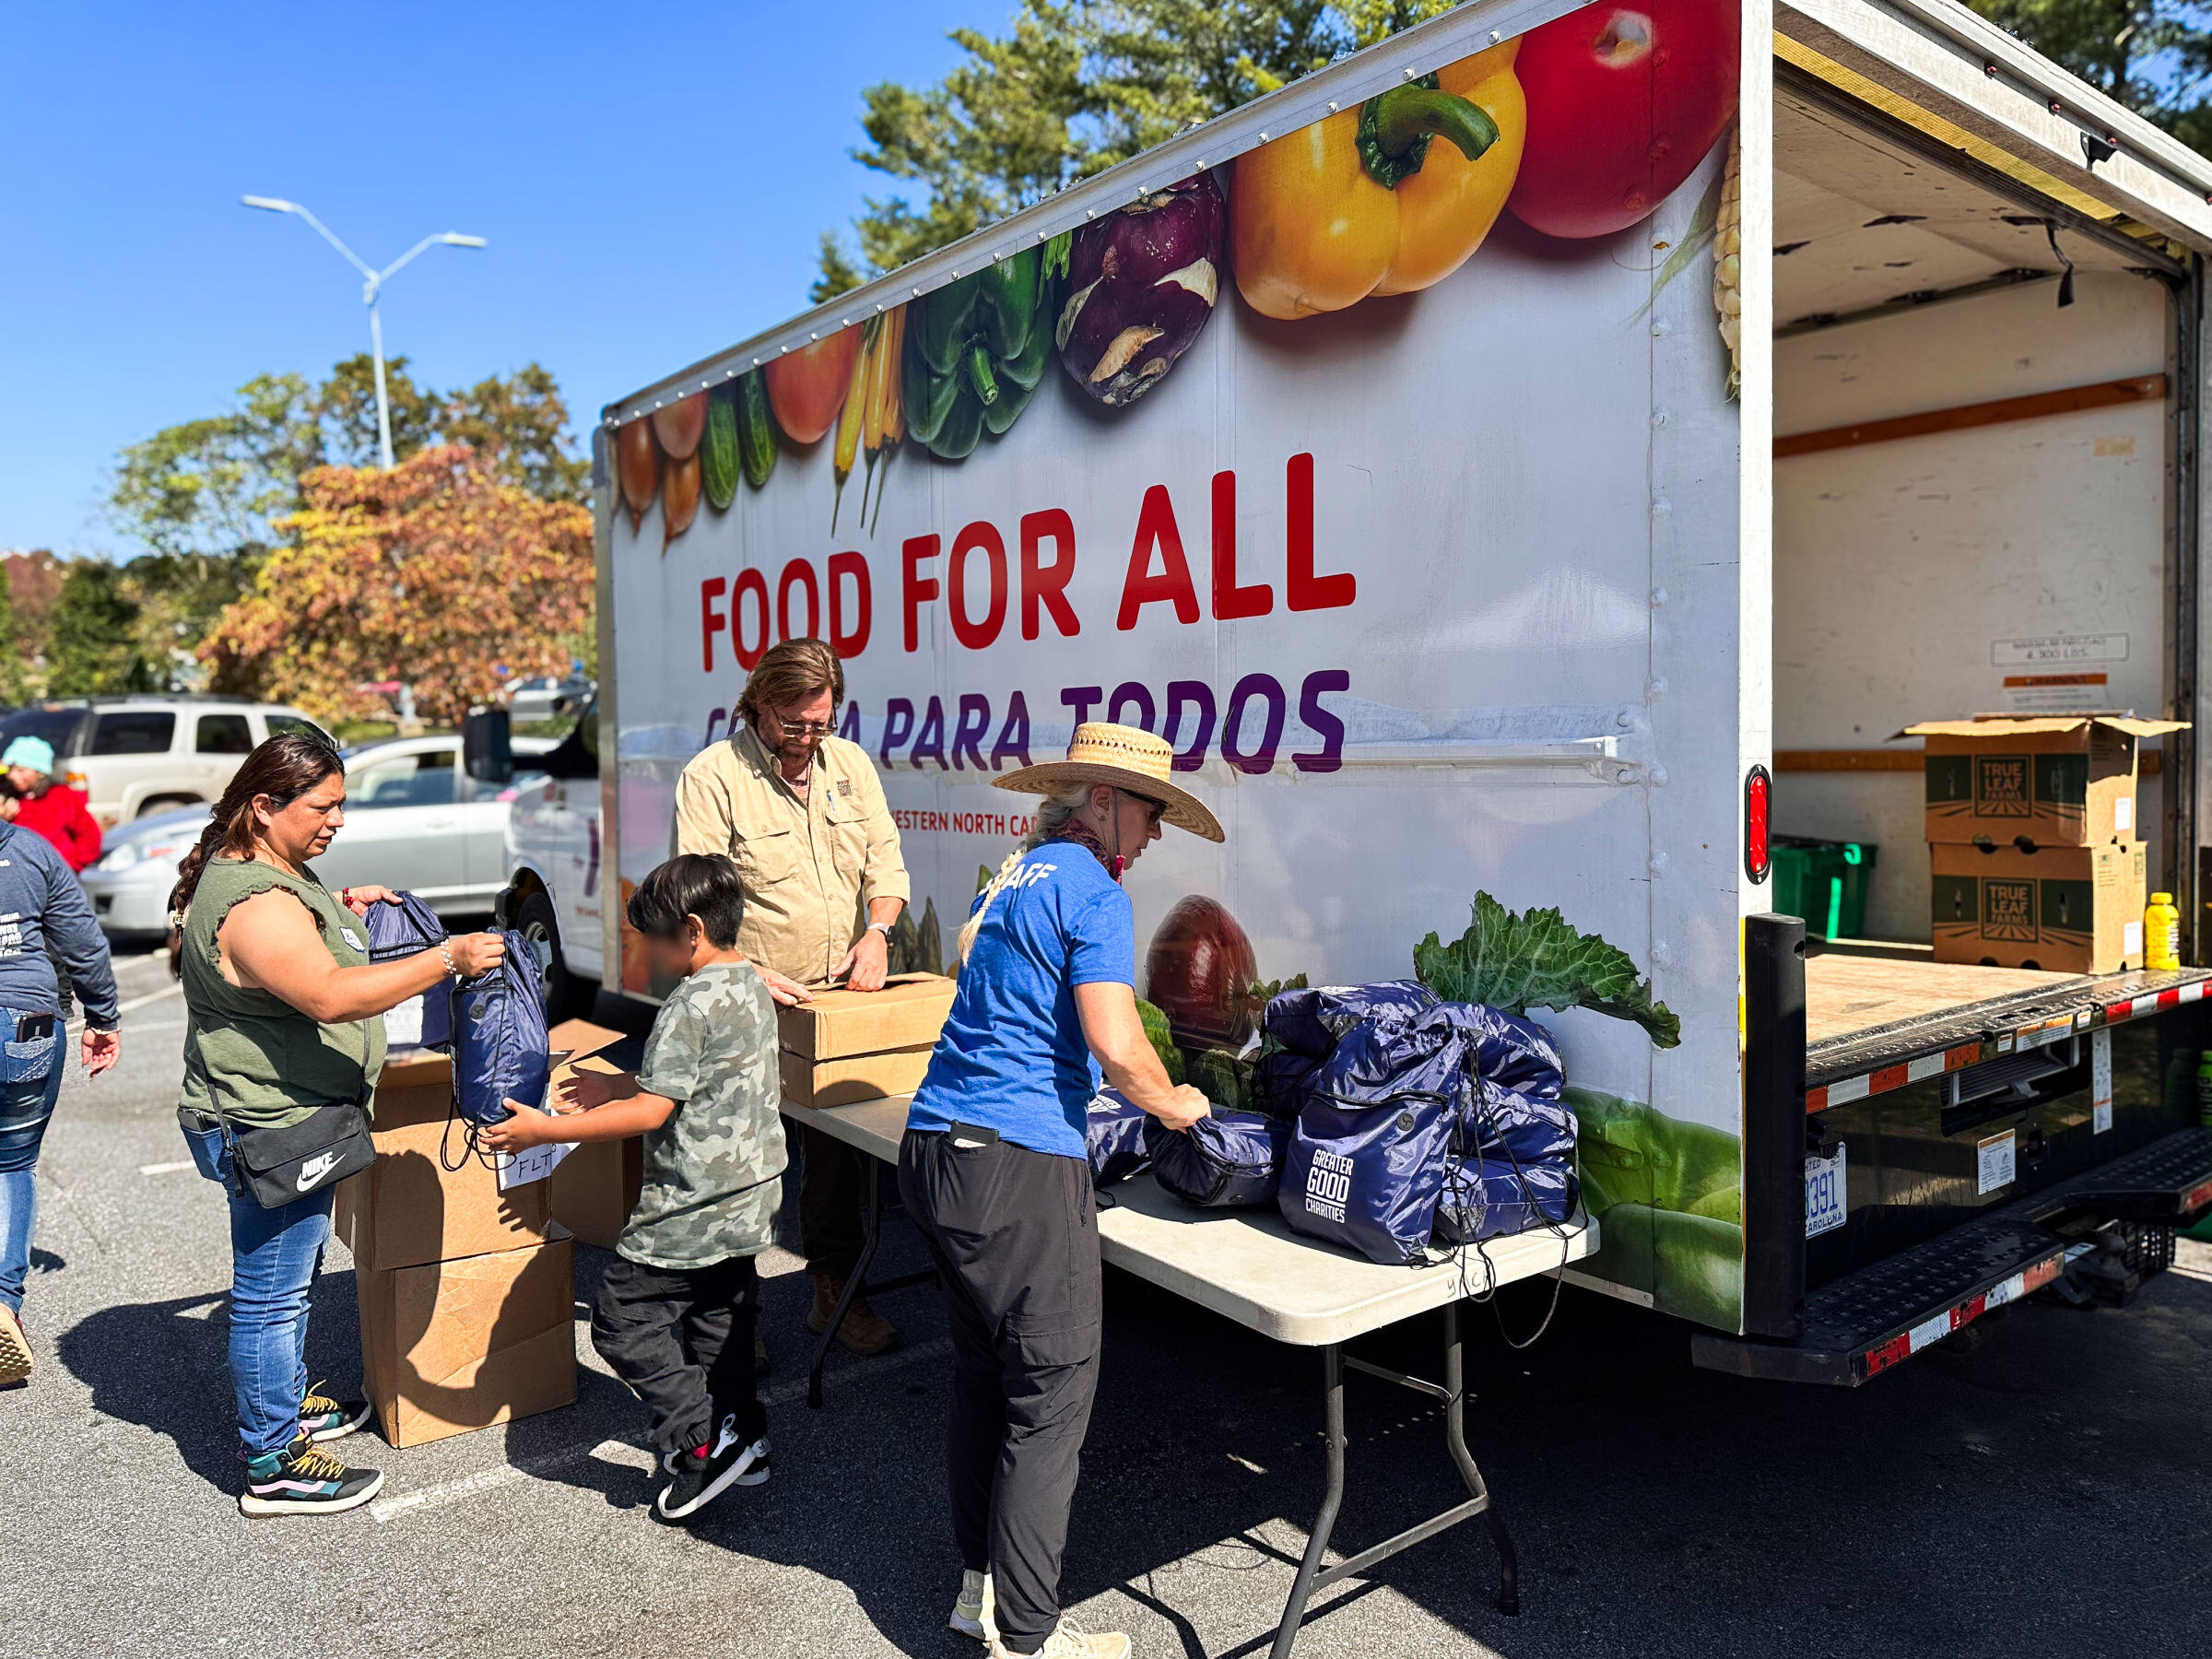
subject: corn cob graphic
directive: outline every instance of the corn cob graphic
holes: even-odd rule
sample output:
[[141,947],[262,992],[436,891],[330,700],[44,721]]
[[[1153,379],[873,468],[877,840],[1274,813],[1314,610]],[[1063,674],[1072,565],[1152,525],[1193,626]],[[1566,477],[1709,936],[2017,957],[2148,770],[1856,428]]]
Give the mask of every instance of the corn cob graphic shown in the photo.
[[1739,394],[1741,368],[1741,223],[1740,146],[1736,133],[1732,131],[1715,224],[1713,292],[1719,332],[1728,349],[1730,363],[1724,393],[1732,400]]

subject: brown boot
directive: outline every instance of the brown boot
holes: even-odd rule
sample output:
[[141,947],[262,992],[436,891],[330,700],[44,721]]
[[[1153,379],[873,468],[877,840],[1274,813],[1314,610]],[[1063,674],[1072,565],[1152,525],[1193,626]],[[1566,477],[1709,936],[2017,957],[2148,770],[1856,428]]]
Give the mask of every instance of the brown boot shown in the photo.
[[[836,1340],[853,1355],[865,1358],[877,1356],[896,1347],[900,1339],[896,1329],[873,1310],[865,1295],[857,1296],[848,1309]],[[826,1333],[845,1284],[844,1278],[824,1273],[814,1274],[814,1301],[807,1319],[808,1329],[818,1335]]]

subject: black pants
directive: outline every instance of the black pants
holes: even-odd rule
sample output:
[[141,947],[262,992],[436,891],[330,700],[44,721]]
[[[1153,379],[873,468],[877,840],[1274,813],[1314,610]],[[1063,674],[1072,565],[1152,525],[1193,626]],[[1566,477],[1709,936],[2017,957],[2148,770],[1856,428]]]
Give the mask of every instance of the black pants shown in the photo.
[[738,1257],[689,1272],[654,1268],[618,1256],[606,1268],[592,1319],[594,1347],[652,1413],[651,1443],[657,1453],[683,1452],[711,1442],[723,1414],[735,1413],[737,1432],[746,1444],[766,1433],[766,1414],[755,1393],[753,1346],[759,1302],[759,1280],[754,1258]]
[[865,1239],[862,1203],[863,1171],[857,1150],[805,1122],[803,1116],[798,1120],[804,1158],[799,1185],[802,1246],[809,1272],[846,1278],[857,1265]]
[[1058,1622],[1060,1573],[1082,1447],[1096,1391],[1101,1332],[1100,1270],[1096,1217],[1087,1160],[1043,1154],[1001,1141],[966,1148],[958,1133],[907,1133],[898,1174],[902,1200],[929,1248],[941,1281],[955,1357],[954,1394],[947,1450],[954,1529],[965,1567],[994,1571],[1000,1639],[1015,1653],[1034,1653]]

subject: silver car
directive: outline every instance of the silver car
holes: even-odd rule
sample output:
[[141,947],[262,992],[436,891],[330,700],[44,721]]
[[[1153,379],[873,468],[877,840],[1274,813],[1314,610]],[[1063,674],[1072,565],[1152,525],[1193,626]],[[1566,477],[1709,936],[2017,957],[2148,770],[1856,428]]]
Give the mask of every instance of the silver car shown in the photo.
[[[506,822],[513,794],[540,775],[529,770],[528,759],[554,747],[551,739],[517,736],[512,743],[518,771],[507,785],[477,785],[461,768],[461,738],[450,735],[371,743],[347,751],[348,796],[346,823],[314,868],[328,887],[382,885],[415,892],[442,915],[486,915],[504,883]],[[168,901],[180,861],[208,822],[208,808],[196,806],[131,820],[109,833],[101,857],[80,877],[104,930],[116,938],[166,934]]]

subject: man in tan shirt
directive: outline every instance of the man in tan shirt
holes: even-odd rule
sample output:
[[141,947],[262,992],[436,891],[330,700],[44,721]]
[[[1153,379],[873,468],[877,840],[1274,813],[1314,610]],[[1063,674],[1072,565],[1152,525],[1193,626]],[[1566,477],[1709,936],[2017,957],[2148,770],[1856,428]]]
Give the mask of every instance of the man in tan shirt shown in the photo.
[[[792,639],[769,649],[747,677],[732,735],[697,755],[682,771],[676,795],[678,853],[726,854],[737,867],[747,900],[737,942],[781,1004],[809,1000],[809,989],[841,978],[853,990],[878,991],[887,978],[889,932],[911,891],[897,834],[876,769],[863,747],[831,735],[844,689],[842,667],[831,648],[818,639]],[[815,1291],[808,1324],[823,1334],[864,1242],[858,1153],[801,1120],[800,1230]],[[897,1344],[897,1332],[862,1298],[855,1298],[839,1332],[839,1342],[857,1355],[879,1354]]]

